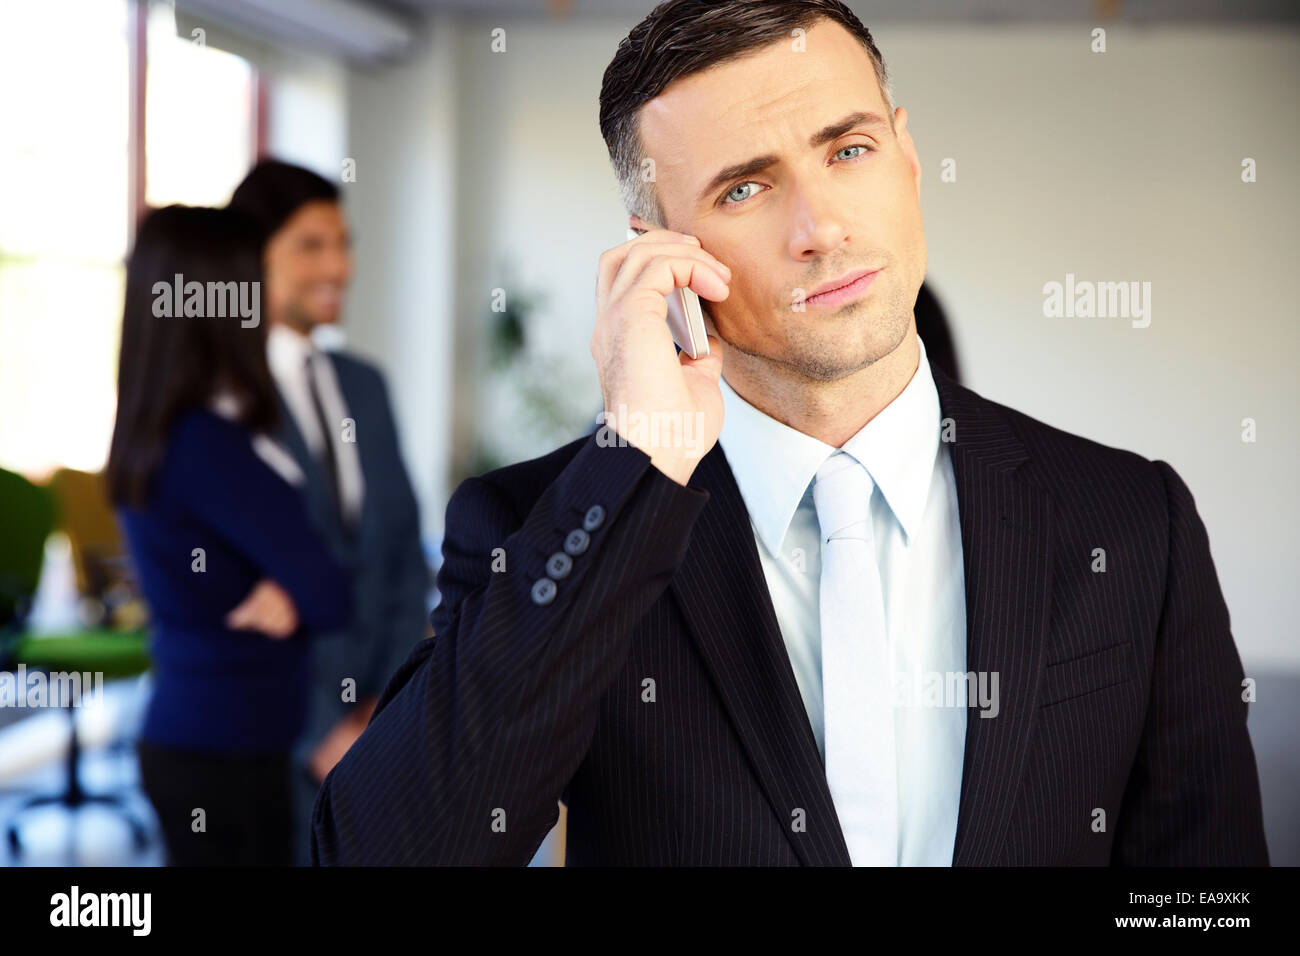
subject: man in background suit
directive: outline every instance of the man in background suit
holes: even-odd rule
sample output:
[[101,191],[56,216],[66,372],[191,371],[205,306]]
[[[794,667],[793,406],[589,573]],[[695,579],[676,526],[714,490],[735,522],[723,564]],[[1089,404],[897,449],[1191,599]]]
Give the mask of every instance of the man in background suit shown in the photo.
[[377,368],[343,352],[320,350],[311,339],[312,329],[339,322],[342,300],[352,269],[349,236],[337,186],[308,170],[271,159],[257,164],[234,192],[230,205],[255,216],[264,229],[264,297],[270,321],[267,350],[281,405],[281,440],[307,475],[306,492],[313,517],[326,540],[355,567],[355,619],[350,627],[314,640],[312,704],[306,733],[296,753],[298,794],[297,863],[308,862],[308,817],[319,783],[363,730],[382,687],[416,643],[427,635],[428,570],[420,540],[418,507],[400,453],[397,431],[383,378]]
[[[608,426],[545,456],[463,482],[449,502],[433,638],[421,643],[384,690],[369,727],[323,783],[313,814],[313,860],[326,864],[526,864],[566,803],[568,865],[1250,865],[1268,863],[1239,660],[1203,526],[1190,491],[1170,465],[1071,435],[961,387],[928,360],[913,311],[927,262],[919,202],[921,163],[870,33],[838,0],[664,2],[621,43],[601,90],[601,125],[638,237],[607,250],[598,260],[593,351]],[[707,302],[710,355],[674,355],[664,298],[686,285]]]

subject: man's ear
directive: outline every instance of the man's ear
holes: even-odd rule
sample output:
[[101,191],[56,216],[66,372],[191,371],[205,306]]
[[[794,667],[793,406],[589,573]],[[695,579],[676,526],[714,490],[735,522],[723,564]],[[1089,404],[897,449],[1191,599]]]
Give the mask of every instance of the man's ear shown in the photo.
[[918,156],[910,133],[907,129],[907,114],[905,108],[897,107],[895,114],[895,133],[912,170],[918,196],[919,198],[921,187],[922,171]]
[[629,227],[639,235],[642,235],[651,229],[666,228],[653,222],[646,220],[634,213],[629,213]]

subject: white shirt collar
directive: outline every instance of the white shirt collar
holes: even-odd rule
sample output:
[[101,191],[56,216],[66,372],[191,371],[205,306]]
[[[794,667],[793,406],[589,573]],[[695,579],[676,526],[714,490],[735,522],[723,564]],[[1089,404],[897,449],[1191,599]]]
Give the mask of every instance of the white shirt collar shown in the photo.
[[267,343],[267,357],[273,376],[278,379],[301,376],[305,368],[306,358],[318,350],[311,339],[277,322],[272,324],[268,332]]
[[226,389],[220,389],[213,394],[208,403],[208,408],[217,415],[229,421],[235,421],[238,417],[241,408],[241,404],[233,393]]
[[[737,395],[724,379],[721,383],[725,412],[720,442],[760,539],[771,554],[777,555],[792,518],[820,466],[835,448],[769,417]],[[920,530],[939,444],[940,404],[923,343],[918,335],[919,359],[917,369],[901,393],[841,447],[865,466],[909,540]]]

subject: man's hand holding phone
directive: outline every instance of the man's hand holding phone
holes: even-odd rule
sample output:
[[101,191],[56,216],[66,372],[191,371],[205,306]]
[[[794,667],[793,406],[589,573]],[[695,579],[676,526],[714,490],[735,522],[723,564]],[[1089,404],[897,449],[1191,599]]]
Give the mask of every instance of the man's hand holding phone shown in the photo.
[[[696,359],[677,353],[667,323],[668,297],[676,288],[688,288],[709,301],[724,301],[729,293],[730,269],[701,247],[698,238],[655,227],[634,216],[629,223],[644,234],[603,252],[599,259],[596,296],[597,315],[591,343],[605,403],[606,421],[620,436],[649,455],[655,467],[681,485],[687,484],[700,458],[717,442],[723,419],[723,404],[719,383],[723,362],[716,337],[711,335],[709,354]],[[628,429],[628,416],[636,412],[648,416],[642,421],[699,422],[688,449],[681,427]]]

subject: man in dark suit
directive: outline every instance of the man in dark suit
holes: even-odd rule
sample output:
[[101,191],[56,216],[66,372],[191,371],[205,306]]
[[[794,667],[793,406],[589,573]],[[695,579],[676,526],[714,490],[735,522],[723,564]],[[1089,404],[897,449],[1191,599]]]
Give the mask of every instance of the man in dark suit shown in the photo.
[[[703,4],[682,0],[661,5],[621,43],[601,88],[601,125],[638,236],[599,257],[592,349],[605,401],[606,426],[552,454],[463,482],[449,503],[434,636],[419,645],[385,689],[369,726],[324,782],[313,813],[313,860],[326,864],[526,864],[566,804],[569,865],[1223,865],[1267,863],[1239,657],[1194,497],[1170,465],[1068,434],[963,388],[929,362],[912,313],[926,264],[919,204],[921,164],[868,30],[837,0],[757,0]],[[710,354],[673,355],[664,297],[686,286],[707,302]]]
[[264,230],[264,294],[271,325],[268,334],[268,358],[279,396],[282,425],[278,437],[302,469],[310,512],[327,543],[354,569],[355,617],[350,626],[314,639],[312,699],[307,731],[296,750],[298,827],[295,848],[299,864],[308,863],[308,820],[319,783],[362,731],[383,686],[418,642],[428,634],[427,609],[429,575],[421,544],[418,508],[401,456],[397,432],[383,377],[376,367],[341,351],[318,349],[311,337],[312,330],[337,323],[352,266],[348,232],[337,186],[305,168],[266,159],[253,168],[233,194],[231,205],[256,217]]

